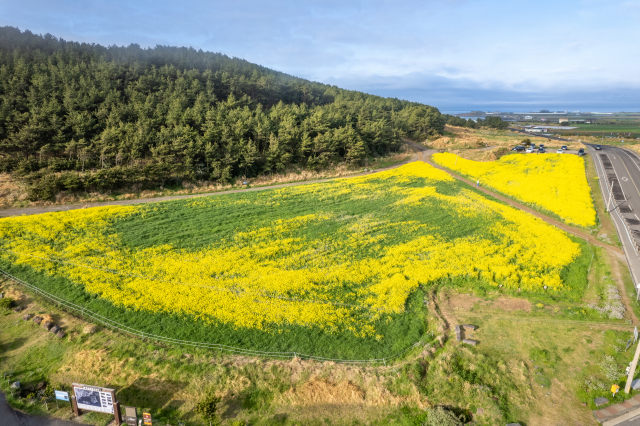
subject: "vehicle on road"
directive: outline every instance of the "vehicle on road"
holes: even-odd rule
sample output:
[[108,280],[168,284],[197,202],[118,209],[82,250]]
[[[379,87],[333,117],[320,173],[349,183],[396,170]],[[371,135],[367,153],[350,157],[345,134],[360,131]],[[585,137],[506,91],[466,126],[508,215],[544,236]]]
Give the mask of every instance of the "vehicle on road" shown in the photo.
[[568,147],[566,146],[562,146],[561,149],[564,150],[568,150]]
[[536,146],[533,142],[530,146],[531,148],[535,150],[536,148]]
[[534,151],[534,149],[530,147],[528,148],[527,148],[525,152],[528,153],[533,153]]
[[565,151],[561,148],[557,150],[556,153],[561,154],[565,153],[563,152]]
[[525,151],[525,150],[524,146],[517,146],[513,148],[512,147],[511,151],[520,152]]
[[599,145],[596,145],[595,149],[597,150],[601,150],[602,149],[601,145],[597,144]]
[[542,146],[538,149],[538,153],[545,153],[546,151]]
[[540,144],[539,147],[539,148],[544,149],[545,145],[544,147],[544,144]]
[[578,155],[581,156],[586,155],[584,149],[585,148],[580,148],[578,152]]

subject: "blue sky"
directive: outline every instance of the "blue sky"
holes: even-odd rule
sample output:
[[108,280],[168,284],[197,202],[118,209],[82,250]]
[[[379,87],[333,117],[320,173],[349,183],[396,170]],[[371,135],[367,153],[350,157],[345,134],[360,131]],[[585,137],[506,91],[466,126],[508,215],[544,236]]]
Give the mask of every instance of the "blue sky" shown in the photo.
[[476,107],[517,110],[524,108],[640,110],[640,0],[490,1],[486,0],[356,1],[345,0],[303,1],[257,0],[215,1],[188,0],[178,1],[122,1],[0,0],[0,25],[9,25],[37,33],[48,33],[69,40],[122,45],[137,43],[144,47],[158,44],[188,46],[238,57],[287,73],[341,87],[432,104],[444,110],[466,109]]

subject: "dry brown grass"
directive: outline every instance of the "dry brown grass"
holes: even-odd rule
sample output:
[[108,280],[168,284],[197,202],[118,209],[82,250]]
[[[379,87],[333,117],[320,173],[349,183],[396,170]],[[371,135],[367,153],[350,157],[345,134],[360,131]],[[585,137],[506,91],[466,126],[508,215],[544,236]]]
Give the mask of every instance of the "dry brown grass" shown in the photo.
[[23,185],[20,184],[13,179],[10,174],[0,174],[0,208],[9,208],[14,206],[18,202],[26,201],[27,197],[27,192]]

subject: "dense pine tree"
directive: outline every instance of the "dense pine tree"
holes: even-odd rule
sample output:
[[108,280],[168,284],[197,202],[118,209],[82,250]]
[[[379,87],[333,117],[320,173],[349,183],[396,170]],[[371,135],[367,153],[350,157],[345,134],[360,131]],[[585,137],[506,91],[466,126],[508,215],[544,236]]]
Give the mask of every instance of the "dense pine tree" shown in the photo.
[[0,30],[0,171],[14,173],[32,183],[32,198],[50,198],[59,190],[101,189],[106,190],[138,183],[143,186],[153,186],[173,180],[200,180],[227,181],[239,176],[282,171],[293,164],[318,170],[338,161],[360,163],[368,156],[385,154],[400,148],[402,135],[420,140],[443,131],[445,120],[436,108],[400,100],[379,97],[300,79],[239,59],[193,49],[161,46],[145,50],[134,44],[123,47],[70,42],[48,35],[42,36],[3,26]]

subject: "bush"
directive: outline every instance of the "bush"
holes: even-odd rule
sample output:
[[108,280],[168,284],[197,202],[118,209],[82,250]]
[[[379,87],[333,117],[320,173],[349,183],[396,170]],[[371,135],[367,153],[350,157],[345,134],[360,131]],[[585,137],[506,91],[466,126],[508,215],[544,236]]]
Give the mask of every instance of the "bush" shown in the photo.
[[464,424],[461,418],[457,417],[454,413],[442,407],[438,407],[434,408],[429,408],[420,418],[420,426],[461,426]]
[[10,309],[13,307],[14,301],[12,298],[4,297],[6,298],[0,299],[0,308],[9,309]]

